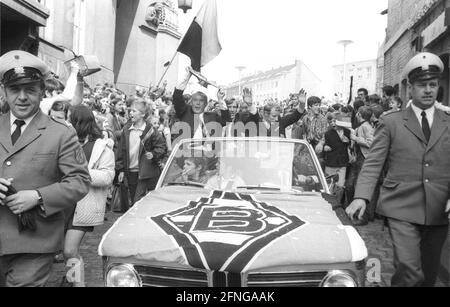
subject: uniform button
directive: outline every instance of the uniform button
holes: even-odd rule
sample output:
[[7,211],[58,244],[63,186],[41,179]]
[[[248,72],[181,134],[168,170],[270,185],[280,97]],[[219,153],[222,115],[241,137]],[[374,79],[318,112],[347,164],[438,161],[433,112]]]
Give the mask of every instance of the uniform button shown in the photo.
[[13,164],[9,161],[7,162],[6,163],[7,166],[11,166]]
[[429,183],[429,180],[427,179],[426,178],[425,183]]

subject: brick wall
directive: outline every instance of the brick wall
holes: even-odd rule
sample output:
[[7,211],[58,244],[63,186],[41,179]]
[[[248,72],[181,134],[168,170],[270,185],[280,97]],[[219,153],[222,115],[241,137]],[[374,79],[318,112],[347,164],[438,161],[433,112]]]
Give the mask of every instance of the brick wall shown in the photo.
[[[405,32],[385,54],[384,63],[384,84],[393,86],[398,85],[401,98],[405,100],[409,100],[409,95],[406,88],[403,74],[405,66],[412,57],[417,54],[416,48],[412,43],[422,31],[428,27],[444,10],[445,5],[445,1],[442,1],[437,5],[413,28]],[[387,35],[386,43],[396,35],[401,26],[410,21],[429,0],[389,0],[389,9]],[[439,43],[428,51],[434,52],[440,55],[448,51],[441,52],[447,48],[441,48]]]

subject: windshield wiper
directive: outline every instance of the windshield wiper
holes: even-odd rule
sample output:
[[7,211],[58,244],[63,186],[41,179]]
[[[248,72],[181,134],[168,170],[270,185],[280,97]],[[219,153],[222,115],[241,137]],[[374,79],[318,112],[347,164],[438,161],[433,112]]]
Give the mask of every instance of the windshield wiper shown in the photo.
[[172,182],[165,184],[168,186],[187,186],[196,187],[205,188],[205,185],[200,183],[192,182]]
[[240,186],[236,188],[239,189],[256,190],[262,190],[277,191],[281,191],[281,188],[279,187],[270,186],[262,185],[250,185],[246,186]]
[[297,195],[299,194],[303,194],[305,192],[303,191],[302,191],[294,189],[283,190],[283,189],[279,187],[260,185],[253,185],[249,186],[241,186],[236,188],[238,189],[257,190],[270,191],[274,191],[286,193],[293,193]]

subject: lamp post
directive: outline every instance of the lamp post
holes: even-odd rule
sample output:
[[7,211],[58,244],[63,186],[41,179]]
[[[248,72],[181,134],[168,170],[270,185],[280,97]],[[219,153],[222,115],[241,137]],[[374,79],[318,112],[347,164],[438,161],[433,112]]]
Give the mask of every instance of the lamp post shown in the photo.
[[239,74],[239,91],[238,95],[240,96],[242,91],[241,87],[242,83],[241,85],[242,75],[242,71],[243,71],[247,68],[244,66],[236,66],[235,68],[238,70]]
[[344,58],[343,62],[344,64],[343,73],[344,77],[343,88],[343,94],[344,104],[347,99],[347,93],[346,95],[347,87],[347,77],[346,62],[346,58],[347,46],[353,44],[354,42],[350,40],[343,40],[336,42],[344,47]]
[[179,9],[184,10],[182,11],[186,14],[188,10],[192,9],[192,6],[193,0],[178,0],[178,5]]

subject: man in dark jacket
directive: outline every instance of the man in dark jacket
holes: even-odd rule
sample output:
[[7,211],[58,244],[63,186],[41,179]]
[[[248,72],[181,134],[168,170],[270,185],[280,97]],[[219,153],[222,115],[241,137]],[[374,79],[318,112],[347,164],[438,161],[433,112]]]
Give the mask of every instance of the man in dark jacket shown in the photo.
[[307,100],[306,102],[307,93],[302,89],[298,96],[298,102],[295,103],[296,108],[293,112],[282,117],[281,115],[282,109],[279,105],[275,104],[269,104],[264,107],[264,114],[259,126],[258,136],[263,137],[277,137],[286,138],[286,128],[303,119],[307,115],[306,106]]
[[136,202],[148,192],[154,190],[161,173],[159,162],[165,155],[167,150],[165,139],[149,122],[150,111],[145,101],[141,99],[137,99],[132,103],[131,112],[131,122],[126,125],[123,130],[117,152],[116,163],[116,169],[119,173],[119,182],[123,182],[126,177],[128,183],[132,202]]
[[177,117],[180,121],[175,124],[172,128],[172,133],[178,135],[173,142],[175,144],[182,140],[191,138],[196,139],[200,139],[208,137],[221,137],[223,128],[226,126],[227,122],[231,122],[230,114],[224,101],[225,95],[221,89],[218,94],[219,104],[220,102],[221,116],[214,112],[205,112],[208,101],[208,97],[204,93],[200,92],[193,94],[190,105],[185,101],[183,94],[192,75],[190,68],[188,68],[185,79],[177,86],[174,92],[173,101]]

